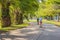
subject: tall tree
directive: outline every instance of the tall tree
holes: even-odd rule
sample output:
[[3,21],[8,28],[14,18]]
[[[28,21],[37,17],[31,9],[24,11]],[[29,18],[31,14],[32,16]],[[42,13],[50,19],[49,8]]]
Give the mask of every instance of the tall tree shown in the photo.
[[[18,12],[17,13],[17,15],[20,17],[16,20],[19,21],[18,24],[22,24],[23,22],[23,17],[25,13],[30,14],[32,15],[34,12],[38,10],[39,4],[38,0],[29,0],[31,1],[27,0],[18,0],[18,3],[16,0],[16,2],[19,6],[17,7],[21,9],[20,10],[20,11],[17,11],[19,9],[15,10]],[[26,19],[28,16],[25,15]],[[33,12],[33,13],[32,14],[32,12]],[[17,17],[16,16],[16,18],[17,18]]]
[[2,9],[2,26],[5,27],[10,26],[11,25],[11,21],[10,17],[9,12],[10,1],[8,0],[0,0],[1,1]]
[[60,19],[60,1],[59,0],[55,0],[54,2],[55,6],[54,7],[56,11],[57,19],[59,20],[57,20],[59,23]]

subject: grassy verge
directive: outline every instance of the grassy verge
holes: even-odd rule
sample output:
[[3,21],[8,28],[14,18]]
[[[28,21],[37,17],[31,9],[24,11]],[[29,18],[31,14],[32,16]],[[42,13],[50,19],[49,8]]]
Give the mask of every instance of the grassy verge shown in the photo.
[[1,27],[1,20],[0,22],[0,29]]
[[[1,28],[0,26],[0,31],[8,31],[18,29],[24,28],[28,26],[29,26],[29,22],[36,22],[36,20],[28,20],[30,21],[24,20],[24,24],[16,25],[14,25],[9,27]],[[1,27],[1,23],[0,21],[0,25]]]
[[[0,30],[6,31],[18,29],[23,28],[29,26],[29,24],[27,23],[32,22],[38,22],[35,20],[28,20],[30,21],[24,20],[24,24],[18,25],[14,25],[9,27],[1,28],[0,26]],[[43,23],[47,23],[52,24],[59,26],[60,26],[60,22],[53,21],[43,20]],[[1,26],[1,22],[0,24]]]
[[38,20],[30,20],[32,19],[28,20],[30,21],[24,20],[24,23],[35,22]]
[[60,22],[55,21],[51,20],[53,21],[43,20],[44,23],[48,23],[53,24],[57,26],[60,26]]
[[20,25],[15,25],[8,27],[0,28],[0,32],[1,30],[4,31],[8,31],[18,29],[23,28],[28,26],[29,25],[25,23]]

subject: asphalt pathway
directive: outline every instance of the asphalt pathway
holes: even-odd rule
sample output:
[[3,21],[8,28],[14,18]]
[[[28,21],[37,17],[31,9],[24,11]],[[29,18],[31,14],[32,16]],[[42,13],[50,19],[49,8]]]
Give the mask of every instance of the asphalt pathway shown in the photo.
[[41,30],[42,32],[40,36],[39,34],[39,38],[38,36],[37,40],[60,40],[60,28],[54,25],[50,24],[44,24],[44,26],[45,28]]
[[40,28],[38,24],[37,26],[37,23],[33,22],[29,24],[31,25],[26,28],[20,29],[9,31],[10,32],[0,34],[0,40],[60,40],[60,28],[52,24],[43,24],[43,28]]

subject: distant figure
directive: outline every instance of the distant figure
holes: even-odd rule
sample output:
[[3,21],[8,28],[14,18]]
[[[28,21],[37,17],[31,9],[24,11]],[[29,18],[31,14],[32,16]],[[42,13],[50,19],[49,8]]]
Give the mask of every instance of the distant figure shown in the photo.
[[37,18],[37,23],[39,26],[39,18]]
[[42,29],[42,17],[40,17],[39,20],[39,24]]

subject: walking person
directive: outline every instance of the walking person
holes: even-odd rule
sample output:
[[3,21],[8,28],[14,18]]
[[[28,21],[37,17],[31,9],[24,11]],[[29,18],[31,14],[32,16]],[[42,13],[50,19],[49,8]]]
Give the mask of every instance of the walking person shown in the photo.
[[42,17],[40,17],[39,20],[39,24],[42,29]]
[[37,18],[37,23],[39,26],[39,18]]

